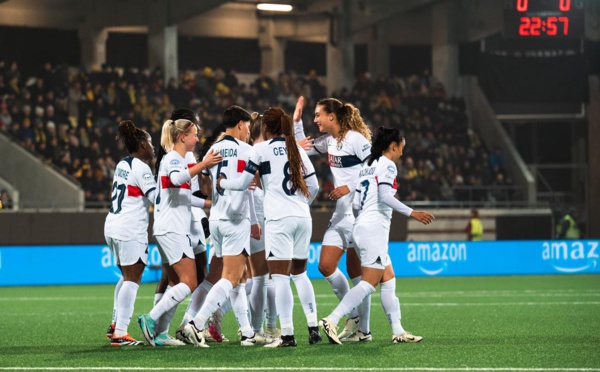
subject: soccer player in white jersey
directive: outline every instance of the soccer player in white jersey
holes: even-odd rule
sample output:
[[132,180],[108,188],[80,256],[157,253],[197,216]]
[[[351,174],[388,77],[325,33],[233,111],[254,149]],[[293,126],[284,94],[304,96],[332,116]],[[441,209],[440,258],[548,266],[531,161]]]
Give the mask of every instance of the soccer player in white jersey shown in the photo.
[[265,209],[265,249],[270,273],[275,283],[276,291],[275,300],[281,326],[281,337],[265,347],[292,347],[297,345],[294,335],[293,319],[292,315],[294,302],[289,280],[290,273],[292,275],[309,324],[310,343],[320,342],[320,336],[316,327],[316,305],[313,287],[306,274],[306,265],[312,229],[312,222],[309,209],[309,205],[318,193],[318,185],[313,166],[304,150],[299,147],[293,136],[292,118],[285,114],[282,108],[269,108],[263,115],[262,119],[265,141],[254,146],[243,178],[233,179],[220,179],[219,185],[224,189],[242,190],[248,187],[258,169],[264,194],[264,203],[275,207]]
[[115,291],[115,308],[113,312],[113,323],[109,329],[111,346],[138,345],[143,344],[130,336],[127,330],[133,311],[136,297],[143,271],[148,262],[148,211],[149,203],[154,203],[156,192],[156,184],[151,170],[147,163],[153,160],[154,152],[150,136],[147,132],[136,127],[132,121],[127,120],[119,123],[118,138],[122,140],[131,156],[124,158],[117,164],[114,175],[112,189],[112,202],[110,210],[106,218],[104,230],[105,238],[114,255],[116,262],[122,273],[122,278],[117,285]]
[[178,120],[167,120],[163,125],[161,136],[161,145],[168,152],[161,162],[158,177],[158,193],[155,204],[153,233],[156,238],[162,255],[169,262],[169,277],[178,278],[180,282],[169,289],[167,294],[154,306],[150,312],[139,317],[138,321],[147,342],[154,347],[155,322],[165,313],[185,299],[197,286],[195,262],[190,238],[191,218],[191,206],[196,198],[192,198],[190,180],[204,169],[220,162],[222,158],[218,153],[212,152],[207,155],[203,161],[189,169],[185,160],[186,153],[193,150],[198,140],[198,126],[189,120],[182,119]]
[[[225,302],[230,298],[242,335],[241,346],[250,346],[267,342],[266,337],[253,331],[248,318],[248,304],[245,289],[245,284],[241,283],[250,250],[250,237],[251,225],[257,225],[252,203],[252,194],[248,190],[240,191],[223,191],[215,186],[220,176],[232,179],[239,178],[246,167],[251,148],[246,142],[249,138],[250,114],[240,106],[231,106],[223,112],[223,124],[226,128],[225,135],[210,148],[221,154],[223,161],[202,173],[211,177],[213,186],[211,211],[209,220],[212,239],[211,249],[219,257],[223,257],[223,266],[221,278],[210,290],[196,317],[179,332],[198,347],[205,347],[204,327],[210,316]],[[217,340],[222,335],[210,333]]]
[[[202,283],[205,277],[206,265],[206,242],[203,223],[207,225],[208,219],[202,207],[192,205],[192,221],[190,239],[192,243],[196,267],[197,279],[197,283]],[[168,334],[169,326],[178,306],[174,306],[173,308],[162,315],[155,325],[155,337],[154,341],[156,346],[181,346],[185,344],[181,341],[173,338]],[[178,278],[168,277],[167,271],[169,264],[167,259],[163,258],[163,266],[161,276],[156,288],[154,299],[155,306],[161,300],[163,296],[170,288],[178,283]],[[194,110],[187,108],[180,108],[173,111],[169,120],[187,119],[199,126],[200,122],[199,116]],[[199,191],[198,174],[191,179],[192,195],[202,198],[202,200],[195,199],[201,204],[204,199],[204,208],[210,208],[210,201],[203,195]],[[185,158],[189,169],[193,167],[197,162],[194,152],[187,152]],[[166,152],[161,146],[158,150],[156,165],[156,173],[159,173],[160,163]],[[198,288],[193,292],[197,293]]]
[[[334,180],[335,189],[330,193],[330,198],[336,201],[336,207],[324,236],[319,261],[319,270],[331,286],[337,297],[341,300],[349,290],[347,279],[338,267],[339,259],[346,252],[348,274],[354,286],[361,281],[360,260],[354,248],[352,240],[352,228],[354,221],[351,205],[358,175],[371,150],[371,132],[360,116],[360,111],[352,105],[333,98],[326,98],[319,101],[315,108],[315,121],[321,133],[327,133],[315,139],[313,149],[307,152],[311,155],[327,153],[329,164]],[[370,307],[371,297],[367,296],[362,304],[350,313],[344,329],[339,336],[350,341],[371,341],[370,329]],[[294,123],[296,139],[305,138],[301,116],[304,99],[300,96],[294,115]]]
[[[362,280],[349,291],[330,315],[320,320],[320,325],[331,343],[342,344],[337,334],[337,323],[355,307],[359,305],[365,297],[373,293],[378,283],[381,288],[381,304],[393,330],[392,343],[420,342],[423,338],[405,331],[401,324],[400,304],[395,293],[396,280],[388,252],[389,234],[392,212],[396,211],[406,216],[413,218],[426,225],[433,221],[434,216],[428,212],[415,211],[394,198],[397,187],[397,169],[395,164],[402,155],[405,142],[397,129],[387,129],[382,127],[378,129],[368,162],[360,172],[360,179],[353,199],[353,209],[357,215],[353,229],[353,237],[360,254],[362,269]],[[372,233],[378,231],[377,235]]]

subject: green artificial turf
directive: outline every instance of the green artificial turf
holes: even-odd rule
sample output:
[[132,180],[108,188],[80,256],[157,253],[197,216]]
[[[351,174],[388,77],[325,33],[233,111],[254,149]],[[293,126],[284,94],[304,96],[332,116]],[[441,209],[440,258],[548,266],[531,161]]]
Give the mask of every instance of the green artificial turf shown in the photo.
[[[391,344],[391,329],[381,308],[378,291],[373,297],[371,312],[371,330],[374,342],[336,345],[325,343],[309,345],[305,318],[296,296],[294,319],[298,347],[273,349],[240,346],[234,317],[230,312],[223,321],[223,332],[232,342],[217,344],[211,343],[208,349],[186,347],[111,347],[105,335],[112,311],[113,286],[8,287],[0,288],[0,370],[35,370],[162,370],[318,370],[360,371],[407,370],[427,369],[431,371],[471,370],[507,370],[536,371],[542,369],[554,369],[580,371],[591,370],[600,371],[600,276],[596,275],[549,276],[428,278],[397,279],[397,293],[401,304],[403,325],[408,330],[425,338],[420,344]],[[151,309],[154,285],[141,285],[134,315],[129,330],[133,337],[144,340],[135,318]],[[325,280],[314,280],[319,317],[325,317],[338,302]],[[171,328],[172,335],[180,322],[187,302],[179,306]]]

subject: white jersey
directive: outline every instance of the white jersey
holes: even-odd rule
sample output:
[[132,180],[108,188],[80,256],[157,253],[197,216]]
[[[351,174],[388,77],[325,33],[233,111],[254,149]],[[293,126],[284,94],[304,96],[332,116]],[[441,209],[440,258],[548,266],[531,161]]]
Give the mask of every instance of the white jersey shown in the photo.
[[[192,206],[191,210],[192,216],[192,222],[198,222],[207,216],[203,209],[203,208]],[[186,157],[185,158],[187,163],[188,169],[189,169],[196,165],[197,161],[194,153],[190,151],[186,153]],[[191,190],[192,194],[200,189],[199,180],[199,176],[197,175],[190,180],[191,186]]]
[[374,161],[370,166],[366,163],[359,175],[360,179],[356,191],[358,200],[359,214],[356,220],[355,224],[367,222],[380,222],[387,226],[390,226],[393,209],[387,205],[379,201],[379,191],[378,186],[381,184],[387,184],[392,187],[391,192],[392,196],[396,194],[397,186],[397,169],[396,164],[383,155],[379,159]]
[[114,173],[112,188],[112,201],[110,210],[105,221],[104,234],[108,237],[125,241],[135,240],[147,243],[148,239],[149,201],[148,197],[156,187],[152,171],[146,163],[134,157],[126,157],[118,163]]
[[186,159],[185,159],[175,151],[169,151],[163,158],[160,164],[158,178],[158,186],[159,192],[155,203],[153,235],[163,235],[167,233],[175,233],[185,235],[189,235],[191,226],[191,182],[188,181],[178,186],[174,185],[170,177],[176,173],[189,172]]
[[241,176],[247,164],[252,147],[246,143],[238,140],[228,134],[223,139],[217,142],[210,148],[209,152],[213,150],[217,151],[224,158],[220,163],[208,169],[203,170],[203,174],[210,176],[212,181],[212,203],[210,215],[210,220],[229,220],[250,219],[250,215],[248,197],[249,194],[244,191],[226,190],[217,191],[216,183],[220,175],[224,175],[228,179],[235,179]]
[[[291,188],[289,163],[287,153],[287,147],[284,138],[277,137],[267,141],[259,143],[254,146],[248,165],[247,171],[253,174],[257,169],[259,172],[264,192],[264,204],[273,207],[264,209],[264,216],[266,221],[280,219],[293,216],[300,217],[310,217],[308,199],[298,191],[290,189]],[[298,147],[305,169],[303,173],[305,179],[315,174],[314,167],[304,150]]]
[[[367,139],[361,134],[355,131],[349,130],[344,138],[338,146],[338,140],[329,134],[318,137],[314,143],[314,153],[327,153],[329,165],[334,179],[334,186],[337,187],[346,185],[352,191],[364,162],[370,154],[371,150],[371,145]],[[335,214],[351,214],[352,192],[337,200]]]

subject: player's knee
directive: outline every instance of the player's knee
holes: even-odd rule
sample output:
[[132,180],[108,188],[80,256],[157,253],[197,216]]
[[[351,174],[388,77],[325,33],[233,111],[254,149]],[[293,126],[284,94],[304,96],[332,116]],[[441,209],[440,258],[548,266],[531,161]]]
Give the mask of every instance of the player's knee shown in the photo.
[[319,263],[318,268],[319,272],[324,276],[327,277],[332,275],[335,271],[336,267],[327,262],[323,262],[323,261]]

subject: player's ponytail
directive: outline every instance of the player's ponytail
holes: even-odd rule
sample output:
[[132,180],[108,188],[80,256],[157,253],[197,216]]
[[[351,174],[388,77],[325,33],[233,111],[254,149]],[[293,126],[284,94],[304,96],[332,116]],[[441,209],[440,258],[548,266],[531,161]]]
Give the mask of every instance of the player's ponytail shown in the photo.
[[259,113],[254,111],[251,115],[250,136],[250,144],[253,144],[255,140],[259,138],[262,135],[261,130],[261,117]]
[[305,181],[303,173],[305,169],[294,135],[293,122],[292,118],[288,115],[279,107],[274,107],[267,110],[263,115],[262,121],[266,125],[266,129],[272,134],[277,135],[282,135],[286,143],[289,168],[290,180],[292,184],[291,192],[294,193],[298,190],[307,198],[311,196]]
[[385,150],[387,150],[392,142],[400,143],[404,141],[404,138],[400,134],[399,130],[395,128],[389,128],[381,127],[376,130],[376,135],[371,148],[371,154],[368,161],[369,167],[376,160],[380,158]]
[[141,141],[149,139],[149,134],[143,130],[136,127],[132,120],[124,120],[119,123],[118,132],[116,138],[117,140],[121,139],[124,143],[129,153],[131,154],[137,151],[139,147]]

